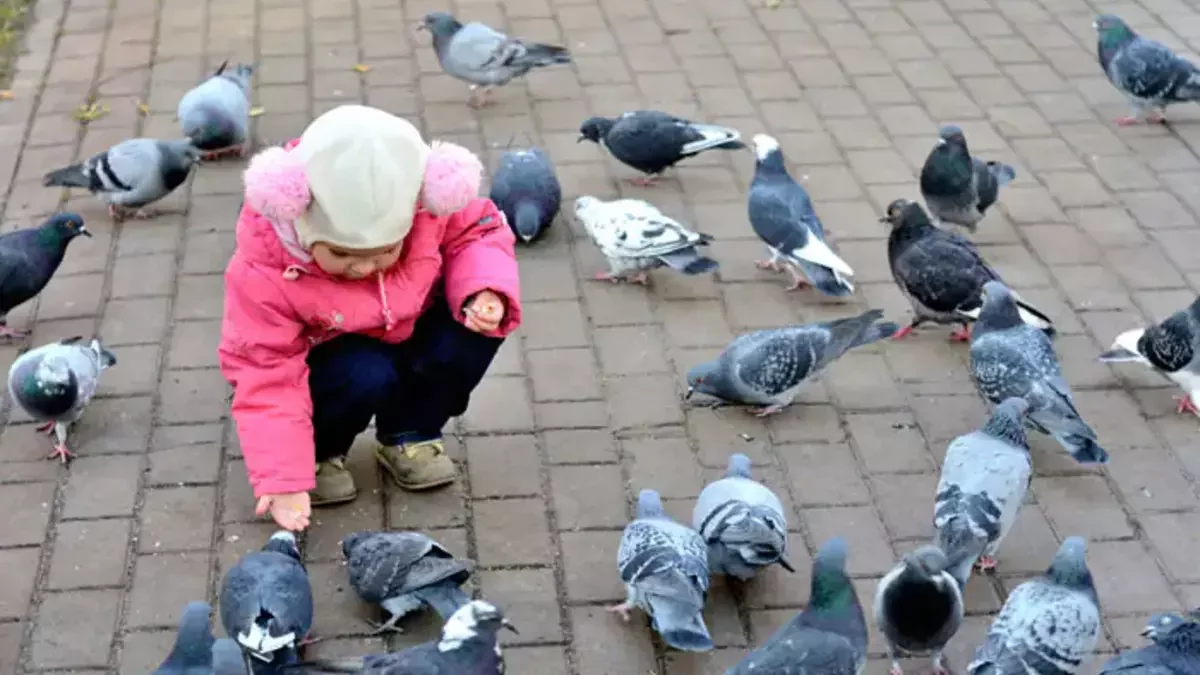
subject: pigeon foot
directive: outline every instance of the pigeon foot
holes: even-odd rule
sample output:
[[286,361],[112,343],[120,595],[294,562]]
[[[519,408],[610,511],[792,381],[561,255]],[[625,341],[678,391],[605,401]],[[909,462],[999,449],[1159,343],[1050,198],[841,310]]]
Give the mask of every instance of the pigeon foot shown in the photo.
[[483,87],[481,95],[478,88],[473,86],[471,89],[471,95],[468,100],[467,105],[477,110],[495,103],[491,98],[491,87]]
[[969,342],[971,336],[970,329],[964,325],[954,330],[950,336],[950,341],[955,342]]
[[48,460],[59,459],[63,465],[67,465],[71,458],[72,458],[76,455],[68,449],[65,444],[58,444],[50,455],[46,456]]
[[56,423],[53,419],[52,421],[47,422],[36,427],[36,431],[51,434],[54,432],[54,428]]
[[378,623],[366,621],[374,629],[371,635],[376,636],[381,635],[386,633],[403,634],[404,630],[397,625],[397,623],[401,616],[393,615],[385,622]]
[[657,183],[657,177],[653,176],[645,176],[641,177],[630,178],[629,181],[632,185],[640,187],[654,187]]
[[1140,119],[1136,116],[1125,116],[1114,119],[1114,123],[1120,126],[1130,126],[1135,125],[1140,123]]
[[772,404],[767,406],[749,409],[750,413],[757,417],[762,418],[782,411],[785,406],[781,404]]
[[30,331],[17,331],[10,328],[6,325],[0,325],[0,339],[8,341],[12,341],[25,339],[30,335]]
[[1177,404],[1176,412],[1179,414],[1190,413],[1200,415],[1200,408],[1198,408],[1189,395],[1178,395],[1173,397]]
[[633,608],[628,602],[606,607],[605,611],[618,614],[624,622],[628,623],[631,618],[631,611]]
[[201,155],[203,161],[212,161],[227,157],[235,157],[239,158],[244,157],[246,144],[240,144],[213,151],[205,152]]
[[296,643],[296,648],[299,649],[315,644],[324,640],[324,638],[315,636],[310,632],[306,637]]
[[894,334],[891,339],[894,340],[900,340],[905,338],[912,334],[914,330],[914,326],[910,325],[900,329]]
[[997,561],[993,556],[983,555],[976,561],[976,567],[981,571],[987,571],[994,570],[997,566]]
[[157,214],[151,211],[144,209],[129,209],[110,204],[108,210],[110,216],[115,223],[120,223],[130,219],[137,220],[148,220],[154,218]]
[[802,278],[793,271],[791,273],[793,280],[785,289],[785,291],[792,291],[806,289],[812,287],[812,284]]
[[889,671],[890,675],[904,675],[903,671],[898,661],[893,660],[891,667]]
[[756,267],[760,269],[776,272],[780,272],[780,266],[777,260],[771,259],[766,260],[760,260],[755,262]]
[[600,272],[595,274],[593,279],[597,281],[607,281],[614,284],[624,281],[642,285],[649,285],[647,273],[643,271],[629,276],[625,276],[609,272]]

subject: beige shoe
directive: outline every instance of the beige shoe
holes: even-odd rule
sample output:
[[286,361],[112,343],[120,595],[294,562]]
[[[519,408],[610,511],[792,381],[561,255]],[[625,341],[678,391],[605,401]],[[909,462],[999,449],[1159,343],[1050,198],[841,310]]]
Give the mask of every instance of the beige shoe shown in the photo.
[[337,457],[327,461],[316,464],[316,488],[309,492],[312,507],[340,504],[352,501],[357,497],[357,489],[352,475],[345,466],[345,458]]
[[444,443],[442,439],[403,444],[396,446],[381,446],[376,451],[377,460],[401,488],[412,491],[426,490],[447,485],[455,480],[457,473],[453,463],[445,453]]

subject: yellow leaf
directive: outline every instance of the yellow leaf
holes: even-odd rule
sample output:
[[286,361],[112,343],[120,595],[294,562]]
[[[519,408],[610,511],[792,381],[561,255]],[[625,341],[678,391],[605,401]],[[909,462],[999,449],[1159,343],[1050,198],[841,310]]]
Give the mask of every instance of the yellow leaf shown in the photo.
[[257,117],[262,115],[266,112],[264,107],[257,106],[251,108],[249,112],[250,117]]
[[149,115],[149,106],[145,103],[139,102],[136,107],[140,114],[145,115]]
[[356,64],[353,68],[354,71],[358,73],[363,74],[367,73],[371,68],[370,66],[363,64]]
[[764,4],[766,8],[771,9],[777,9],[781,4],[781,0],[765,0]]
[[107,104],[101,105],[94,102],[90,102],[81,105],[77,108],[73,115],[75,119],[85,124],[100,118],[107,114],[111,110]]
[[10,100],[14,99],[14,93],[10,90],[0,90],[0,100]]

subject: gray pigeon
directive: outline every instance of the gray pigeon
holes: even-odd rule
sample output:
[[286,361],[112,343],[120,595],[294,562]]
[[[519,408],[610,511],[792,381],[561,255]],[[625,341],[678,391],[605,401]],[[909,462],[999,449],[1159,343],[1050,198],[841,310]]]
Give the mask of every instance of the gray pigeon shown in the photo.
[[78,335],[25,352],[15,360],[9,371],[8,388],[10,399],[34,419],[44,423],[37,429],[54,435],[56,439],[55,449],[48,459],[59,458],[65,465],[74,454],[67,448],[67,440],[71,426],[78,421],[97,390],[99,378],[102,371],[116,364],[116,357],[103,347],[99,339],[93,339],[86,345]]
[[539,238],[552,223],[560,208],[562,193],[561,186],[549,157],[540,148],[532,147],[527,149],[505,152],[501,157],[499,165],[491,184],[490,198],[504,214],[515,235],[523,242],[530,243]]
[[[787,290],[793,290],[813,285],[828,295],[847,296],[853,293],[853,270],[825,243],[823,226],[804,187],[795,181],[787,171],[779,142],[771,136],[759,134],[753,137],[756,166],[748,197],[748,215],[753,231],[767,246],[771,258],[757,263],[760,268],[780,271],[782,263],[794,280]],[[812,283],[805,282],[795,271],[796,266],[804,271]]]
[[117,223],[129,217],[143,219],[155,216],[143,207],[162,199],[184,183],[201,159],[201,151],[193,145],[191,139],[164,141],[147,138],[137,138],[124,141],[91,157],[86,161],[49,172],[43,179],[44,186],[74,187],[86,189],[109,206],[109,214]]
[[[535,68],[571,63],[571,56],[565,47],[523,41],[506,35],[478,22],[463,24],[446,12],[430,12],[418,29],[428,30],[432,35],[435,52],[442,69],[451,76],[469,83],[471,94],[467,104],[477,109],[492,102],[489,97],[492,89],[506,84],[515,78],[522,77]],[[482,100],[477,99],[476,92],[482,86]]]
[[769,488],[752,479],[750,459],[745,454],[735,453],[730,456],[725,477],[709,484],[699,494],[693,513],[693,528],[700,533],[708,546],[708,562],[711,573],[733,576],[744,581],[753,578],[759,569],[777,563],[792,573],[796,571],[786,558],[788,528],[785,510],[777,496]]
[[240,157],[244,156],[248,146],[250,119],[250,80],[253,73],[253,66],[245,64],[236,64],[231,70],[226,60],[213,75],[184,95],[179,102],[177,112],[184,135],[190,138],[194,146],[203,152],[202,159],[211,160],[228,155]]
[[91,232],[86,229],[82,215],[67,212],[53,215],[36,228],[23,228],[0,234],[0,336],[9,340],[22,339],[28,336],[27,332],[11,330],[7,324],[7,315],[13,309],[31,299],[43,290],[63,261],[67,247],[78,236],[92,237]]
[[979,391],[994,404],[1011,397],[1022,397],[1030,404],[1026,422],[1039,432],[1052,436],[1081,464],[1108,462],[1108,454],[1097,442],[1096,433],[1081,417],[1068,384],[1062,376],[1060,366],[1050,339],[1041,331],[1023,323],[1014,298],[1008,288],[998,281],[989,281],[984,286],[984,303],[973,332],[969,349],[971,374]]
[[1086,560],[1086,541],[1078,536],[1064,540],[1045,574],[1020,584],[1010,594],[968,667],[968,675],[1074,675],[1092,654],[1101,631],[1099,601]]
[[1174,613],[1160,613],[1150,618],[1141,634],[1151,640],[1151,644],[1135,649],[1126,651],[1110,659],[1099,671],[1101,675],[1200,675],[1200,622],[1194,611],[1185,616]]
[[250,553],[240,559],[224,576],[219,598],[221,620],[227,634],[236,640],[255,659],[274,668],[295,663],[312,626],[314,610],[311,584],[304,568],[294,533],[279,530],[272,535],[261,551]]
[[823,544],[813,561],[810,600],[806,608],[781,628],[761,646],[753,651],[734,667],[726,671],[726,675],[858,675],[863,672],[867,656],[868,633],[864,614],[852,582],[846,572],[847,546],[842,538],[835,538]]
[[192,602],[186,606],[179,623],[179,629],[175,643],[170,653],[152,675],[210,675],[213,671],[213,663],[215,639],[212,633],[210,617],[212,608],[207,602]]
[[635,518],[624,530],[617,556],[617,566],[627,592],[626,602],[607,608],[628,622],[633,608],[640,608],[651,617],[652,625],[667,645],[679,650],[699,652],[711,650],[714,646],[702,615],[709,585],[709,572],[705,542],[697,532],[676,522],[666,515],[659,495],[655,490],[644,489],[639,493]]
[[1102,353],[1098,360],[1105,362],[1137,362],[1148,366],[1163,374],[1182,388],[1186,394],[1174,397],[1178,402],[1177,413],[1189,412],[1200,416],[1198,405],[1200,398],[1200,296],[1188,307],[1173,314],[1159,324],[1127,331],[1117,336],[1110,350]]
[[245,655],[238,643],[230,638],[220,638],[212,645],[212,675],[247,675],[248,671]]
[[1137,124],[1145,114],[1149,122],[1166,123],[1165,107],[1173,103],[1200,101],[1200,70],[1191,62],[1178,55],[1162,43],[1140,36],[1118,16],[1107,14],[1099,16],[1093,23],[1098,35],[1097,52],[1099,63],[1108,79],[1132,103],[1134,115],[1115,119],[1116,124],[1123,126]]
[[647,187],[653,186],[659,175],[682,160],[712,149],[731,150],[746,149],[738,131],[728,127],[698,123],[656,110],[636,110],[626,112],[615,118],[591,117],[581,124],[577,142],[590,141],[598,144],[610,152],[614,158],[646,175],[629,180],[632,184]]
[[364,675],[501,675],[506,671],[496,634],[503,627],[517,634],[517,629],[505,618],[500,610],[484,600],[473,600],[457,610],[444,625],[440,639],[416,645],[398,652],[375,654],[359,657],[316,660],[299,664],[306,673],[356,673]]
[[857,316],[817,323],[770,329],[739,335],[713,360],[693,367],[687,374],[688,388],[685,398],[689,400],[696,393],[704,394],[720,402],[758,406],[750,412],[760,417],[776,413],[791,404],[803,384],[849,350],[891,337],[901,328],[894,322],[878,322],[883,315],[882,310],[869,310]]
[[[973,243],[958,234],[935,227],[919,203],[898,198],[888,206],[887,215],[880,220],[892,225],[888,241],[888,259],[893,278],[901,292],[908,298],[914,313],[911,324],[900,331],[893,339],[900,339],[910,334],[924,322],[961,325],[951,336],[951,341],[966,342],[971,338],[968,324],[977,319],[982,305],[982,287],[987,281],[1000,280],[998,273],[984,260]],[[1046,315],[1014,294],[1023,321],[1052,335],[1054,331],[1051,321]]]
[[949,572],[947,554],[936,546],[927,545],[906,554],[898,564],[882,578],[878,586],[874,603],[874,615],[876,623],[885,640],[892,662],[890,675],[903,675],[900,657],[930,653],[933,675],[949,675],[942,664],[944,648],[961,626],[964,610],[961,587]]
[[471,598],[459,588],[470,577],[471,569],[467,563],[456,559],[448,550],[426,535],[415,532],[383,532],[363,531],[348,535],[342,542],[342,551],[348,563],[348,571],[351,584],[363,600],[380,605],[392,616],[377,628],[376,634],[388,631],[402,632],[396,624],[405,615],[424,606],[432,607],[446,621]]
[[920,175],[920,191],[930,210],[939,221],[957,224],[973,232],[989,207],[996,202],[1001,188],[1016,178],[1014,167],[995,161],[984,161],[971,156],[962,128],[952,125],[941,127],[938,141],[924,163]]
[[994,554],[1014,523],[1028,488],[1032,469],[1023,418],[1029,406],[1023,398],[1009,398],[997,405],[983,429],[957,437],[949,444],[942,467],[935,500],[934,523],[937,533],[937,543],[949,558],[949,570],[961,587],[966,587],[973,565],[985,570],[996,568]]
[[609,271],[597,274],[594,279],[613,282],[626,281],[648,285],[647,271],[666,266],[687,275],[696,275],[714,271],[719,265],[712,259],[701,255],[696,248],[707,245],[714,239],[708,235],[691,231],[650,204],[640,200],[625,199],[606,202],[585,194],[575,200],[575,214],[593,242],[602,252],[609,264]]

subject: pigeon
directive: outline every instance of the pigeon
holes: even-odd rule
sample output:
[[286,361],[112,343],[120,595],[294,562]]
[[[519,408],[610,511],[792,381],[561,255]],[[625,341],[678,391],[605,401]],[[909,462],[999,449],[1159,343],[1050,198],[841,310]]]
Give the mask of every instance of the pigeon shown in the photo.
[[937,533],[937,543],[949,558],[949,570],[961,587],[966,587],[972,568],[977,564],[983,570],[993,569],[997,565],[993,555],[1013,525],[1029,485],[1032,467],[1023,418],[1030,405],[1023,398],[1004,399],[992,412],[991,417],[982,429],[957,437],[949,444],[942,467],[935,500],[934,523]]
[[[847,296],[853,293],[853,270],[825,242],[824,229],[807,192],[787,171],[779,142],[771,136],[759,134],[752,139],[756,156],[756,166],[748,197],[748,215],[753,231],[767,246],[771,258],[757,262],[759,268],[780,271],[782,264],[791,274],[793,281],[787,290],[793,290],[813,285],[828,295]],[[804,271],[812,284],[805,282],[795,271],[796,266]]]
[[705,543],[697,532],[673,520],[666,515],[659,495],[655,490],[644,489],[639,493],[635,518],[624,530],[617,556],[618,571],[628,593],[625,602],[606,609],[617,613],[628,623],[632,609],[640,608],[651,617],[653,627],[670,647],[683,651],[702,652],[711,650],[714,645],[702,615],[709,585],[709,570]]
[[1151,644],[1135,649],[1126,651],[1110,659],[1099,671],[1101,675],[1200,675],[1200,618],[1193,612],[1186,617],[1175,613],[1161,613],[1151,617],[1141,634],[1151,640]]
[[204,602],[192,602],[187,605],[180,620],[178,634],[172,650],[152,675],[210,675],[213,671],[213,667],[215,639],[212,633],[210,620],[211,606]]
[[497,633],[502,627],[518,634],[517,630],[497,607],[483,600],[472,600],[457,610],[445,623],[439,640],[419,644],[397,652],[366,655],[362,657],[340,658],[308,661],[298,665],[308,672],[343,673],[359,673],[363,675],[501,675],[505,672],[502,654],[497,641]]
[[581,123],[577,142],[589,141],[602,145],[615,159],[647,175],[629,180],[635,185],[646,187],[654,185],[659,175],[682,160],[712,149],[731,150],[746,149],[737,130],[722,126],[697,123],[655,110],[626,111],[616,118],[592,117]]
[[83,218],[79,214],[66,212],[53,215],[36,228],[23,228],[0,234],[0,337],[10,340],[28,338],[28,332],[11,330],[7,324],[7,315],[13,309],[31,299],[43,290],[63,261],[67,247],[78,236],[92,237],[91,232],[85,227]]
[[1188,307],[1175,313],[1160,323],[1144,328],[1129,330],[1117,336],[1111,349],[1101,354],[1098,359],[1103,362],[1137,362],[1151,367],[1165,375],[1184,390],[1184,395],[1175,397],[1177,404],[1177,413],[1189,412],[1193,414],[1200,415],[1200,303],[1200,296]]
[[930,653],[933,675],[949,675],[942,664],[944,648],[961,626],[964,613],[962,591],[958,583],[948,570],[949,562],[946,553],[936,546],[926,545],[905,555],[900,562],[882,578],[877,588],[874,604],[875,621],[886,643],[892,662],[890,675],[904,675],[899,661],[902,656]]
[[229,155],[239,157],[244,156],[248,143],[250,119],[250,79],[253,73],[253,65],[237,64],[231,69],[227,60],[205,81],[185,94],[179,102],[177,112],[183,132],[202,153],[202,159],[210,160]]
[[562,189],[552,164],[545,152],[535,146],[528,149],[509,151],[503,154],[491,185],[490,198],[503,213],[514,234],[522,241],[528,244],[539,238],[552,223],[559,210],[562,196]]
[[[888,259],[893,278],[901,292],[908,298],[914,313],[911,324],[900,331],[893,339],[901,339],[926,322],[960,324],[951,336],[951,341],[966,342],[970,337],[968,324],[977,319],[982,305],[982,287],[987,281],[1000,280],[998,273],[984,260],[973,243],[956,233],[940,229],[933,225],[925,211],[918,203],[898,198],[888,206],[887,215],[879,220],[892,225],[888,241]],[[1054,328],[1046,314],[1014,295],[1022,321],[1053,336]]]
[[219,638],[212,647],[212,675],[246,675],[248,671],[244,653],[236,641],[229,638]]
[[928,156],[922,168],[919,181],[921,194],[937,220],[963,226],[973,233],[989,207],[996,202],[1000,189],[1016,178],[1016,172],[1012,166],[996,161],[984,161],[971,156],[962,128],[952,125],[941,127],[938,141]]
[[699,495],[693,511],[693,527],[704,539],[708,547],[708,560],[711,573],[733,576],[743,581],[751,580],[759,569],[777,563],[792,573],[796,571],[786,557],[788,527],[784,509],[778,497],[769,488],[751,478],[751,460],[744,454],[736,453],[730,456],[725,477],[706,486]]
[[219,600],[221,620],[227,634],[235,639],[255,659],[274,668],[297,662],[298,648],[314,641],[305,639],[311,629],[314,611],[312,589],[297,546],[295,535],[287,531],[278,531],[272,535],[262,549],[242,557],[228,572],[223,579]]
[[[565,47],[523,41],[506,35],[478,22],[463,24],[450,14],[443,12],[430,12],[417,29],[431,32],[435,52],[440,65],[446,73],[469,84],[471,94],[467,104],[477,109],[491,103],[490,94],[493,88],[504,85],[536,68],[569,63],[573,60]],[[482,98],[477,98],[477,90],[482,86]]]
[[823,545],[813,560],[810,600],[805,609],[783,626],[765,643],[750,653],[739,663],[727,671],[726,675],[858,675],[863,671],[867,656],[868,633],[864,614],[855,590],[846,572],[847,546],[842,538],[834,538]]
[[696,275],[714,271],[719,265],[714,259],[699,255],[697,247],[706,246],[714,240],[711,236],[691,231],[653,206],[644,201],[628,199],[606,202],[585,194],[575,200],[575,215],[609,263],[609,271],[598,273],[594,279],[616,282],[624,280],[644,285],[648,284],[647,271],[667,266],[687,275]]
[[1200,101],[1200,70],[1191,62],[1178,55],[1162,43],[1140,36],[1118,16],[1107,14],[1099,16],[1093,23],[1098,35],[1097,46],[1098,61],[1108,79],[1132,104],[1134,115],[1116,118],[1115,123],[1122,126],[1138,124],[1144,114],[1151,123],[1166,123],[1165,107],[1173,103]]
[[1081,537],[1073,536],[1064,541],[1045,574],[1020,584],[1009,595],[996,619],[992,623],[983,644],[976,650],[967,670],[968,675],[1024,675],[1031,673],[1050,675],[1074,675],[1091,655],[1101,632],[1099,603],[1092,576],[1086,563],[1086,541]]
[[342,542],[342,550],[347,562],[351,585],[363,600],[380,605],[392,616],[376,629],[376,634],[388,631],[403,632],[395,625],[405,615],[424,606],[430,606],[446,621],[471,598],[459,588],[470,577],[471,569],[467,563],[456,559],[447,549],[426,535],[415,532],[383,532],[363,531],[348,535]]
[[95,394],[101,372],[117,363],[115,356],[104,347],[99,339],[93,339],[88,343],[82,343],[82,337],[76,336],[27,351],[15,360],[9,371],[8,388],[10,398],[33,419],[44,423],[36,430],[55,435],[56,447],[47,459],[60,459],[64,465],[75,455],[67,448],[67,440],[71,426],[80,419],[86,407]]
[[164,141],[147,138],[136,138],[121,142],[83,162],[52,171],[44,175],[43,186],[73,187],[86,189],[108,206],[109,214],[117,223],[130,217],[141,219],[153,218],[154,214],[143,207],[162,199],[184,183],[201,159],[201,151],[193,145],[191,139]]
[[1008,288],[998,281],[988,281],[984,286],[983,306],[972,334],[969,350],[971,374],[979,391],[994,404],[1014,396],[1024,398],[1030,405],[1025,421],[1039,432],[1053,436],[1080,464],[1107,463],[1109,454],[1097,443],[1096,433],[1081,417],[1068,384],[1062,376],[1058,360],[1049,338],[1041,331],[1023,323],[1014,298]]
[[688,388],[684,398],[689,401],[695,393],[705,394],[719,402],[757,406],[749,412],[760,417],[779,412],[792,403],[804,383],[849,350],[891,337],[900,329],[899,325],[892,322],[877,322],[882,316],[882,310],[870,310],[859,315],[823,322],[762,330],[737,336],[714,360],[696,366],[687,373]]

